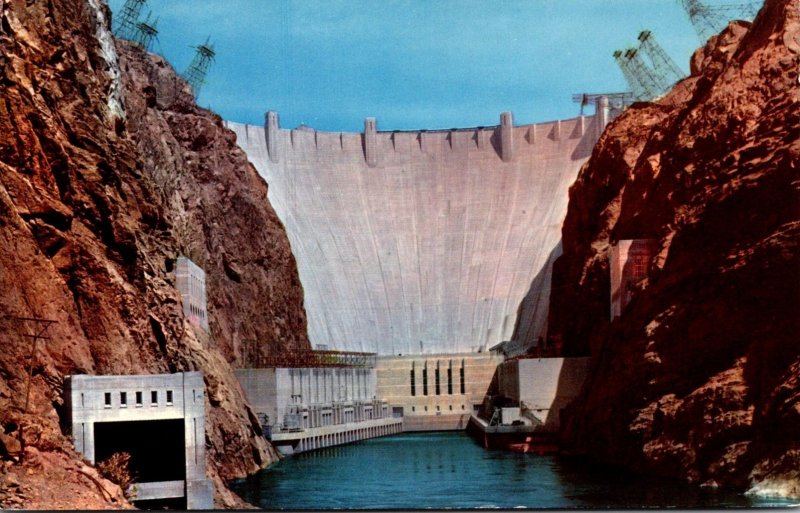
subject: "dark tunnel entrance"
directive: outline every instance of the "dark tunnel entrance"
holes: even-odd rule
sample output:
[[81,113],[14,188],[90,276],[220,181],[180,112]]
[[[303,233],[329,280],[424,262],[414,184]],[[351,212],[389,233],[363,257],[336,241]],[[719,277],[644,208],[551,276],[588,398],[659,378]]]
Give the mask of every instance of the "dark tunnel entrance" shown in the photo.
[[184,419],[169,420],[100,422],[94,424],[95,444],[95,462],[101,462],[117,452],[127,452],[131,454],[129,468],[134,474],[136,483],[185,480],[185,446]]

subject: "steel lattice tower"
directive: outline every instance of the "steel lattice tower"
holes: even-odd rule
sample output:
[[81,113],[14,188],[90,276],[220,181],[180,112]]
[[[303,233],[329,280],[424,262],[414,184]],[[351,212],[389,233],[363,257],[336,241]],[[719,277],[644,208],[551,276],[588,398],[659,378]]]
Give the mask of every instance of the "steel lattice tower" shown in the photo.
[[131,40],[135,43],[143,48],[144,50],[149,51],[152,42],[156,37],[157,39],[158,31],[157,27],[158,19],[157,17],[151,24],[150,17],[152,13],[148,13],[147,17],[144,21],[136,23],[136,30]]
[[652,63],[654,72],[664,84],[668,87],[674,84],[683,77],[683,73],[677,65],[657,42],[649,30],[641,31],[638,37],[640,44],[639,49],[644,51]]
[[623,57],[623,53],[620,49],[613,52],[613,56],[632,92],[633,98],[638,101],[647,99],[647,94],[641,82],[632,69],[628,61]]
[[723,30],[731,19],[740,19],[751,21],[755,16],[762,4],[762,0],[751,0],[735,3],[720,3],[711,1],[691,0],[681,0],[683,6],[687,13],[694,28],[702,42]]
[[669,89],[669,84],[644,62],[638,50],[634,48],[629,48],[625,50],[624,56],[629,62],[634,73],[640,80],[645,90],[650,98],[654,98],[663,94]]
[[194,47],[196,51],[194,58],[189,66],[182,76],[191,87],[195,100],[199,95],[200,89],[205,82],[205,78],[210,64],[214,61],[216,53],[208,37],[204,44]]
[[125,0],[117,22],[115,19],[113,31],[114,35],[121,39],[132,40],[135,36],[137,32],[137,24],[140,13],[142,9],[146,4],[148,0]]

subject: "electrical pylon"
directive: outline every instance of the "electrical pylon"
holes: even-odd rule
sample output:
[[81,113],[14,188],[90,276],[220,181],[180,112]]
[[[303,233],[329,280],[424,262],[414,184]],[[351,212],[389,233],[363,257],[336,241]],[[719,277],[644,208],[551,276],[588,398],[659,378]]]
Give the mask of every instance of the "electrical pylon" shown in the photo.
[[199,45],[195,47],[196,51],[195,55],[191,63],[187,69],[182,75],[191,88],[195,99],[199,96],[200,89],[205,82],[205,78],[211,63],[215,60],[216,53],[210,41],[210,36],[204,44]]
[[148,0],[126,0],[121,10],[119,18],[114,23],[113,32],[115,36],[121,39],[132,40],[137,32],[137,25],[139,16],[142,9],[146,4]]
[[681,70],[658,43],[652,34],[649,30],[645,30],[639,33],[638,39],[640,43],[639,49],[644,51],[653,65],[653,71],[658,76],[660,81],[669,87],[677,82],[684,76]]
[[732,19],[741,19],[750,21],[755,17],[763,2],[759,0],[751,0],[733,3],[724,1],[718,2],[710,0],[680,0],[701,42],[705,42],[709,38],[723,30]]

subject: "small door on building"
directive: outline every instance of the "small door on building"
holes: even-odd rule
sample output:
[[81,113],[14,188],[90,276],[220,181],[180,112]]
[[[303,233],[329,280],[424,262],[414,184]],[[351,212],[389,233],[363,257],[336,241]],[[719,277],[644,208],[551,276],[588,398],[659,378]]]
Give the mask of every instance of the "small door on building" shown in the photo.
[[400,407],[394,406],[396,407],[392,407],[392,417],[395,418],[402,418],[404,415],[404,409],[401,405]]

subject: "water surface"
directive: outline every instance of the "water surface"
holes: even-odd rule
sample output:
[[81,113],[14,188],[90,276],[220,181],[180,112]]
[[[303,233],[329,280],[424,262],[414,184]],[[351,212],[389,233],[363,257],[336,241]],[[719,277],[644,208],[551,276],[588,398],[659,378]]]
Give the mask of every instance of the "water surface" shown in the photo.
[[705,508],[770,506],[788,506],[789,502],[760,500],[728,492],[704,490],[678,483],[642,478],[618,470],[566,461],[553,456],[539,456],[484,449],[463,432],[403,434],[305,453],[288,458],[247,479],[233,482],[231,487],[246,500],[265,509],[343,509],[552,508],[648,508],[652,507]]

